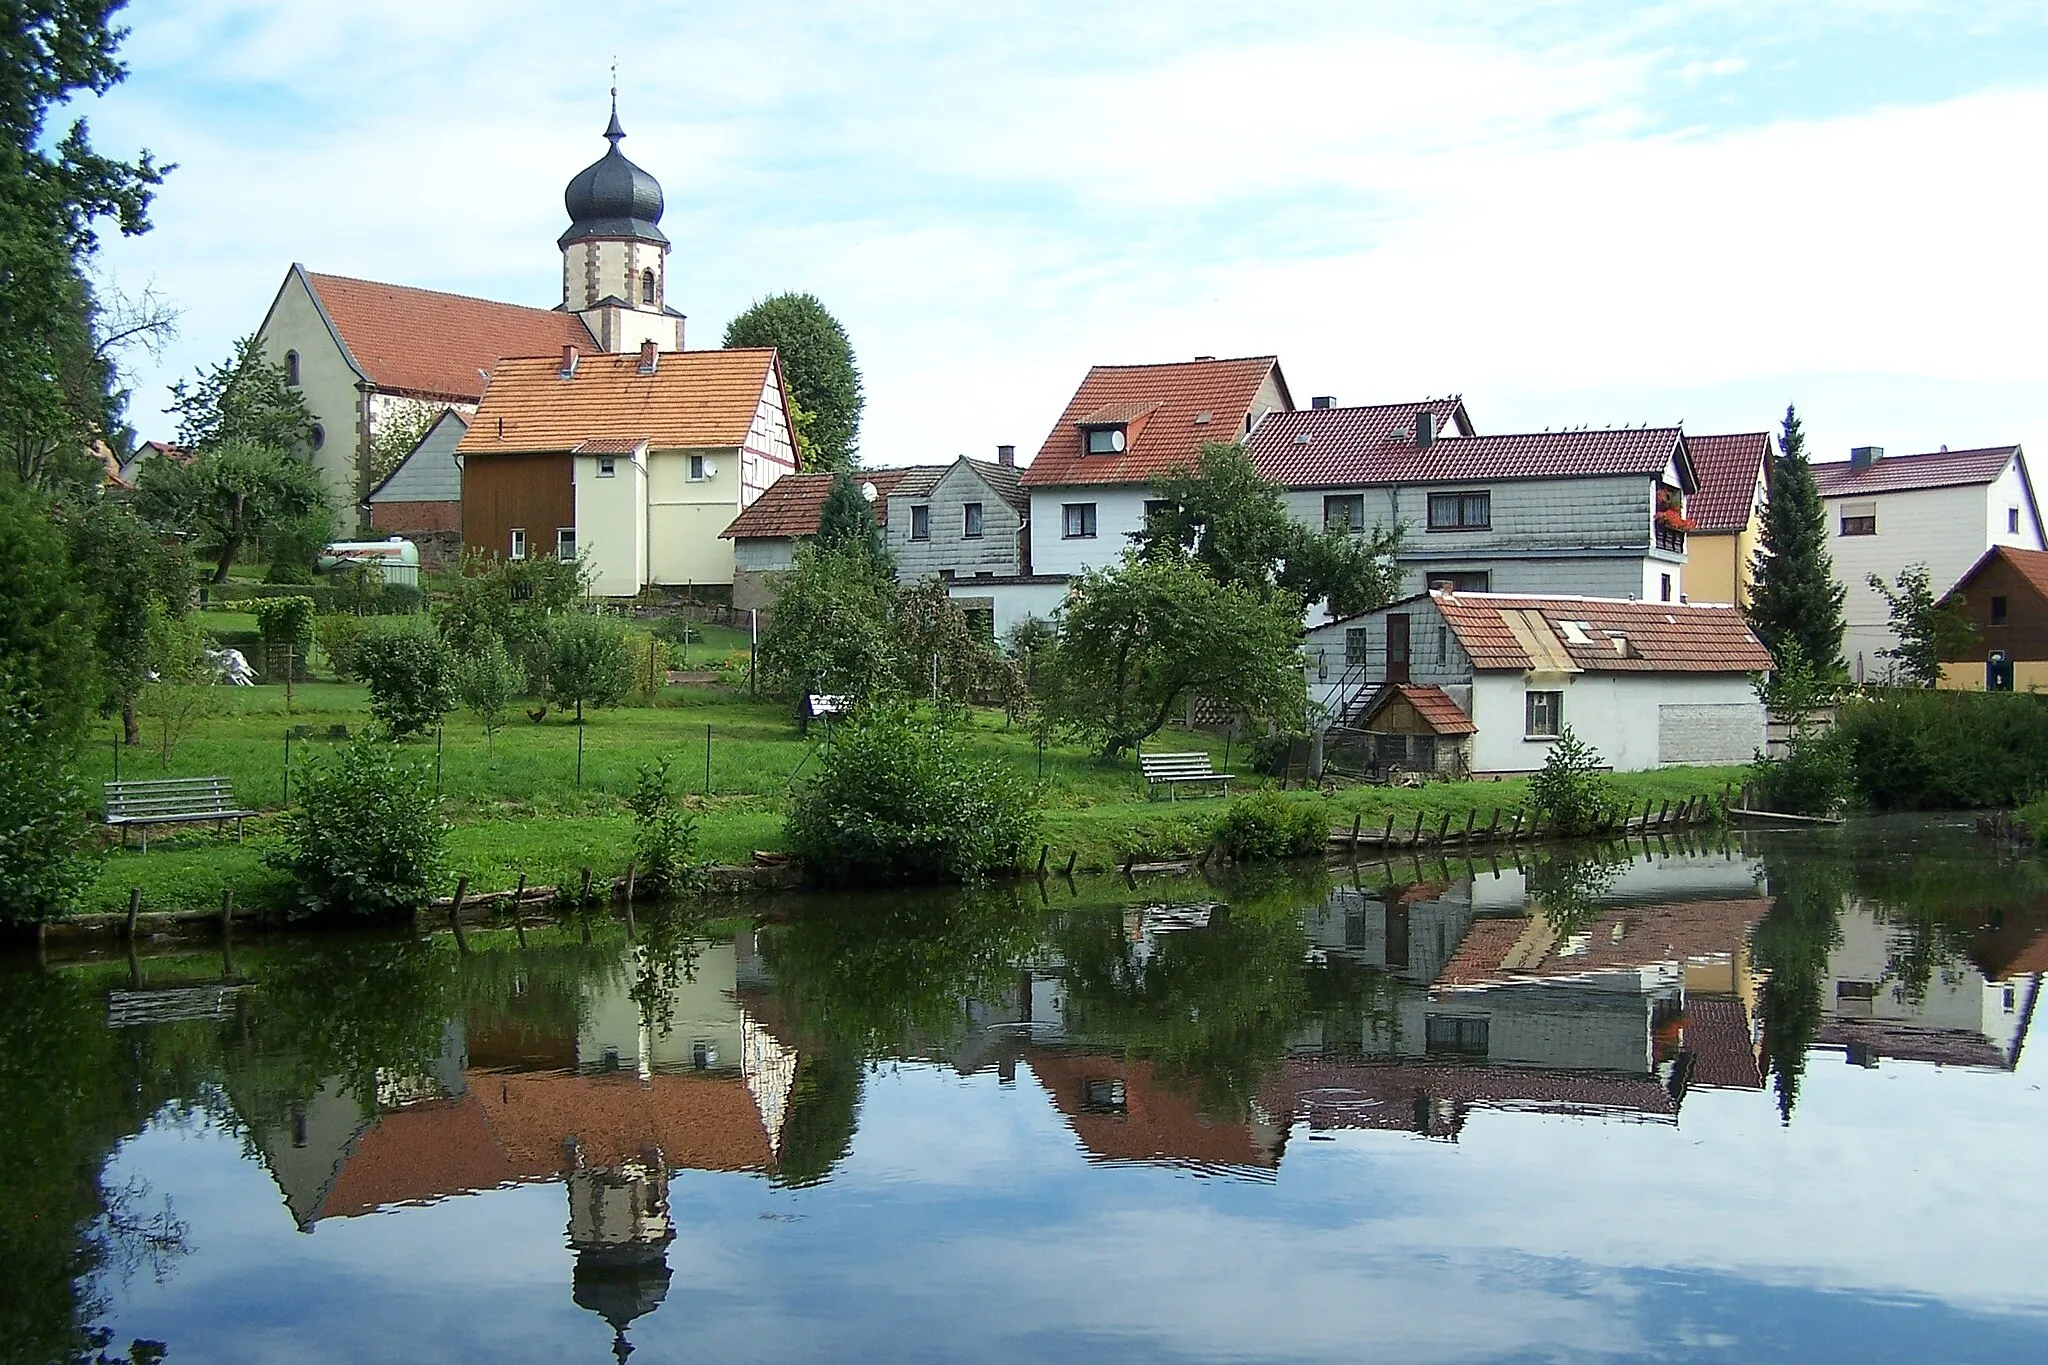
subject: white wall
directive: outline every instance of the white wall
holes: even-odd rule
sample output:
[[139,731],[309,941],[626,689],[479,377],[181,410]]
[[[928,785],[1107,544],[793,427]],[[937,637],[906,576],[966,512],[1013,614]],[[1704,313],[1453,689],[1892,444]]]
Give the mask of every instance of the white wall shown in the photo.
[[[1035,574],[1073,574],[1116,563],[1131,544],[1128,536],[1144,527],[1144,502],[1155,495],[1144,485],[1104,485],[1096,486],[1031,489],[1032,568]],[[1063,509],[1064,504],[1093,502],[1097,508],[1097,535],[1092,539],[1063,539]]]
[[992,583],[985,580],[961,579],[947,583],[949,597],[967,607],[992,607],[994,614],[994,630],[998,641],[1005,640],[1013,626],[1032,616],[1048,621],[1064,601],[1069,588],[1065,582]]
[[[1690,762],[1740,762],[1764,745],[1764,713],[1745,674],[1593,673],[1530,676],[1522,673],[1490,672],[1475,676],[1471,713],[1475,724],[1473,767],[1476,772],[1522,772],[1542,767],[1551,741],[1525,738],[1527,691],[1559,691],[1564,694],[1562,720],[1579,738],[1598,750],[1604,762],[1616,771],[1632,771]],[[1666,759],[1660,752],[1664,706],[1716,706],[1729,708],[1714,750],[1683,752]]]
[[[582,454],[571,461],[578,557],[592,568],[592,591],[597,596],[622,597],[635,595],[648,580],[648,523],[646,497],[646,468],[639,458],[624,453],[605,457],[613,461],[614,475],[601,478],[599,456]],[[552,553],[553,545],[529,548]]]

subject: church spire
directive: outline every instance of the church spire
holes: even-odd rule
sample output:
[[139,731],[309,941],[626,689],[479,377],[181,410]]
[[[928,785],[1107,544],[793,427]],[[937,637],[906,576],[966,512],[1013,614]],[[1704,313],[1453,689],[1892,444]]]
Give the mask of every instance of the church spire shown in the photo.
[[619,121],[617,107],[617,65],[615,59],[612,65],[611,108],[610,120],[604,135],[610,142],[614,150],[625,135]]

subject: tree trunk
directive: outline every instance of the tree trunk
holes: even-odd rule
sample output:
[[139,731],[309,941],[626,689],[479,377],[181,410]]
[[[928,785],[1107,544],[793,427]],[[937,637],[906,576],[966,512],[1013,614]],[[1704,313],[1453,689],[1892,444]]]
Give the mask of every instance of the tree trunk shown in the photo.
[[224,546],[211,582],[215,584],[221,584],[228,581],[231,568],[239,554],[244,539],[239,533],[228,538]]
[[124,744],[130,747],[139,747],[142,741],[139,721],[133,700],[124,701],[122,708],[122,716]]

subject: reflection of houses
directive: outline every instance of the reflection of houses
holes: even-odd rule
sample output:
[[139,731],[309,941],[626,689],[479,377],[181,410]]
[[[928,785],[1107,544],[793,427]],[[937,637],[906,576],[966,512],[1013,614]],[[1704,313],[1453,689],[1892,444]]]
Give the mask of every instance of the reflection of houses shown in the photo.
[[1032,1046],[1023,1052],[1027,1065],[1092,1162],[1162,1164],[1203,1171],[1261,1178],[1277,1166],[1283,1137],[1278,1129],[1260,1119],[1213,1120],[1203,1114],[1190,1082],[1171,1083],[1156,1076],[1153,1062],[1088,1051]]
[[2026,948],[2003,967],[1986,968],[1967,958],[1931,954],[1925,981],[1916,989],[1899,974],[1910,945],[1909,929],[1883,921],[1868,907],[1851,899],[1840,916],[1840,940],[1830,954],[1822,1004],[1824,1016],[1817,1042],[1846,1050],[1849,1061],[1870,1066],[1885,1058],[2009,1070],[2016,1065],[2036,1002],[2048,953]]

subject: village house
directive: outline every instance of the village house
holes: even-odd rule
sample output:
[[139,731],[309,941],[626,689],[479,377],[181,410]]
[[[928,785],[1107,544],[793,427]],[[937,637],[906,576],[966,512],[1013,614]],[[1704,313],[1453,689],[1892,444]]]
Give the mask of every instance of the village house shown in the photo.
[[1774,438],[1767,432],[1719,435],[1688,435],[1685,441],[1699,487],[1685,503],[1685,518],[1692,524],[1686,535],[1685,589],[1688,597],[1695,602],[1725,602],[1747,607],[1753,587],[1757,549],[1761,541],[1763,515],[1768,502],[1769,462],[1775,452]]
[[653,586],[689,588],[714,598],[728,597],[734,580],[734,547],[720,534],[776,480],[795,470],[795,442],[779,358],[771,348],[662,353],[648,340],[637,355],[584,354],[569,346],[559,355],[501,361],[456,454],[462,459],[464,545],[515,560],[536,553],[588,561],[595,595],[623,598]]
[[1765,743],[1765,716],[1749,676],[1773,668],[1770,657],[1734,607],[1571,596],[1522,596],[1437,590],[1316,628],[1307,635],[1312,697],[1339,726],[1354,729],[1377,711],[1383,690],[1405,684],[1429,699],[1417,714],[1449,716],[1444,700],[1472,724],[1468,765],[1477,776],[1530,772],[1543,766],[1549,745],[1568,727],[1617,772],[1680,764],[1747,763]]
[[1453,397],[1418,403],[1273,412],[1250,433],[1249,449],[1260,475],[1285,487],[1291,513],[1307,523],[1365,534],[1377,527],[1405,526],[1407,532],[1398,556],[1406,594],[1444,583],[1463,591],[1563,593],[1677,603],[1685,598],[1686,502],[1697,486],[1685,436],[1677,428],[1562,431],[1488,436],[1475,435],[1461,399]]
[[[830,472],[787,473],[773,483],[718,535],[733,544],[732,606],[742,610],[770,607],[775,597],[774,575],[794,568],[796,546],[816,535],[824,505],[835,477]],[[858,471],[861,490],[874,510],[878,528],[885,523],[889,493],[917,467],[892,467]]]
[[663,199],[656,179],[620,154],[621,130],[614,101],[606,155],[571,179],[564,196],[571,223],[557,242],[562,258],[562,298],[555,308],[539,308],[315,272],[293,263],[256,334],[266,356],[300,392],[314,420],[312,459],[344,510],[366,502],[372,487],[372,453],[378,432],[398,415],[423,406],[472,412],[482,396],[487,376],[501,358],[557,353],[567,345],[582,351],[633,352],[650,339],[662,350],[681,350],[684,318],[666,303],[668,240],[660,231]]
[[1899,925],[1853,896],[1840,914],[1838,935],[1829,953],[1820,1001],[1823,1015],[1816,1042],[1822,1046],[1842,1049],[1852,1063],[1873,1066],[1885,1058],[2009,1071],[2017,1064],[2040,993],[2044,960],[2039,952],[2022,952],[2006,963],[1981,962],[1973,955],[1930,970],[1919,983],[1900,979]]
[[387,536],[400,534],[420,546],[422,563],[432,567],[447,559],[460,559],[462,477],[456,449],[469,424],[461,411],[449,406],[391,472],[372,489],[368,498],[371,531]]
[[1957,690],[1983,690],[1995,685],[2001,690],[2048,691],[2048,552],[1998,545],[1986,551],[1955,583],[1943,600],[1957,608],[1976,634],[1968,652],[1942,662],[1938,686]]
[[1811,470],[1825,505],[1830,551],[1837,580],[1846,586],[1844,654],[1856,683],[1879,680],[1888,672],[1884,653],[1897,645],[1886,601],[1867,584],[1871,573],[1890,583],[1910,564],[1925,564],[1935,591],[1958,580],[1992,545],[2039,551],[2046,548],[2038,505],[2020,445],[1887,457],[1880,447],[1857,447],[1848,461],[1814,464]]

